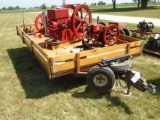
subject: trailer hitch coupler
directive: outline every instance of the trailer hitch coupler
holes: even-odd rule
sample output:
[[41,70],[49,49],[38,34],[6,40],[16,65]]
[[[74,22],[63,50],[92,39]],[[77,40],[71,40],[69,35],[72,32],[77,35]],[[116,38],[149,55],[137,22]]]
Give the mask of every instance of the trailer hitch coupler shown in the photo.
[[156,86],[150,83],[149,85],[148,83],[148,91],[152,93],[156,93]]

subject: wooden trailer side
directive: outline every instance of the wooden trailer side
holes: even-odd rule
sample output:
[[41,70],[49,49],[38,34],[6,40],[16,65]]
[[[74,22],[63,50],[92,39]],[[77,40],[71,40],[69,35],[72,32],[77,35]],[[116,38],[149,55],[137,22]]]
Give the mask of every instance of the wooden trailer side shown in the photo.
[[36,39],[32,36],[31,35],[24,32],[23,30],[23,26],[16,26],[17,32],[17,33],[25,44],[26,44],[30,51],[32,51],[33,55],[37,58],[47,72],[50,79],[53,78],[68,74],[75,73],[83,72],[83,70],[87,69],[96,64],[102,61],[102,59],[107,58],[111,58],[121,56],[127,54],[135,55],[136,54],[140,54],[141,52],[142,41],[135,38],[129,37],[122,35],[120,35],[120,40],[118,40],[117,44],[113,46],[108,46],[99,48],[95,48],[90,50],[82,51],[78,53],[71,53],[58,55],[56,54],[51,54],[49,53],[54,53],[55,49],[55,47],[53,50],[49,50],[39,44],[48,38],[41,39],[37,38]]
[[128,36],[122,35],[121,33],[120,38],[122,41],[126,41],[128,44],[128,54],[135,55],[139,55],[143,52],[142,51],[143,40],[142,40]]
[[50,61],[51,57],[48,56],[41,47],[37,44],[35,44],[37,43],[28,36],[30,35],[28,35],[22,30],[22,26],[16,26],[17,31],[17,35],[19,35],[22,40],[23,44],[24,42],[28,48],[37,59],[45,70],[47,71],[49,78],[51,78],[51,65]]

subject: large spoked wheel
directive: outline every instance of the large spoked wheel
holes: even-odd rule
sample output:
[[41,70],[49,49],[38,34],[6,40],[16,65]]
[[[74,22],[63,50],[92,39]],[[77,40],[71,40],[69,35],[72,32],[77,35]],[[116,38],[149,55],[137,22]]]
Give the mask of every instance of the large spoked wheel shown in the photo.
[[[75,6],[70,4],[66,4],[64,7],[70,9],[68,10],[73,10],[72,11],[73,12],[75,8]],[[72,16],[73,13],[70,15]],[[70,12],[70,11],[69,11],[69,12]]]
[[110,46],[115,44],[119,38],[120,31],[118,26],[114,24],[111,24],[105,28],[103,35],[103,39],[106,44]]
[[108,67],[103,67],[101,68],[97,66],[93,66],[95,67],[92,67],[89,71],[87,75],[87,82],[88,86],[95,90],[96,91],[101,93],[108,92],[113,87],[115,80],[115,76],[112,70]]
[[91,12],[88,6],[86,5],[78,5],[75,9],[73,13],[71,21],[72,21],[71,23],[72,29],[76,36],[79,37],[84,38],[86,36],[87,32],[86,28],[87,28],[88,25],[92,23],[92,17]]
[[37,30],[38,31],[42,31],[43,29],[43,21],[42,14],[40,14],[36,17],[35,22],[35,26]]
[[[37,30],[37,31],[42,32],[46,31],[44,30],[43,19],[42,14],[40,14],[36,17],[35,22],[35,26]],[[45,17],[47,24],[49,20],[47,16]],[[48,27],[47,29],[48,33],[49,33]]]

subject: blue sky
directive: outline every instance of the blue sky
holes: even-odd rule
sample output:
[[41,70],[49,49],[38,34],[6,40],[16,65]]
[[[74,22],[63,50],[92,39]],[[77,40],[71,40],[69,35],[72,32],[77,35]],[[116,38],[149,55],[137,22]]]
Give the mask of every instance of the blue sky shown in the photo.
[[[48,6],[50,7],[52,5],[58,5],[56,6],[62,5],[62,0],[0,0],[0,8],[5,7],[10,7],[8,6],[16,7],[14,6],[25,7],[31,7],[40,6],[44,3]],[[69,4],[74,4],[79,3],[81,4],[85,2],[89,4],[97,2],[96,3],[99,1],[102,1],[100,0],[66,0],[66,3]],[[118,4],[119,3],[132,2],[132,0],[116,0]],[[101,0],[103,1],[107,3],[107,4],[111,4],[112,2],[112,0]]]

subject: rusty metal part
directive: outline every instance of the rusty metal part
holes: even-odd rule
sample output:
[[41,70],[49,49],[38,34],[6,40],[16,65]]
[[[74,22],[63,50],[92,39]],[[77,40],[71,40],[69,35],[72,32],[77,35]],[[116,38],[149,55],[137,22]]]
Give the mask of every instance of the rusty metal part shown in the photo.
[[126,81],[128,88],[128,95],[130,91],[130,86],[132,86],[139,90],[143,92],[147,90],[151,92],[151,93],[155,93],[156,91],[156,86],[150,83],[151,84],[148,84],[145,78],[138,72],[131,69],[127,70],[127,71],[124,75],[123,80]]
[[71,23],[72,28],[73,32],[77,35],[76,36],[83,38],[86,36],[87,32],[86,28],[88,28],[86,27],[92,23],[92,15],[90,10],[88,6],[86,5],[78,5],[75,9],[72,16]]

